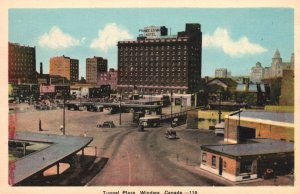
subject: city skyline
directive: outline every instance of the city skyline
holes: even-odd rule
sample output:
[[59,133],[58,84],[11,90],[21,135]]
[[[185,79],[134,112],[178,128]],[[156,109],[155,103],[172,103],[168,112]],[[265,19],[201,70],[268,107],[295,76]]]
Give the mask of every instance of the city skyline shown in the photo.
[[175,35],[184,28],[185,23],[199,22],[203,33],[202,76],[213,76],[216,68],[226,68],[231,70],[233,76],[240,75],[249,75],[251,67],[258,61],[264,66],[269,66],[274,52],[278,48],[284,61],[288,61],[294,50],[294,14],[293,9],[9,9],[9,41],[36,47],[36,63],[37,69],[40,62],[44,63],[44,72],[49,73],[49,61],[51,57],[65,55],[79,60],[79,76],[86,76],[85,59],[95,56],[108,58],[108,68],[117,68],[117,42],[124,40],[134,40],[140,34],[139,30],[147,26],[166,26],[169,30],[169,34]]

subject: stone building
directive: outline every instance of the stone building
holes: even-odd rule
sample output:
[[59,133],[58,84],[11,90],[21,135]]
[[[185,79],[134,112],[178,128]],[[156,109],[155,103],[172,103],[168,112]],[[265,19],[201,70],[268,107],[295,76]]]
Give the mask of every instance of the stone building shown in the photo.
[[254,83],[260,83],[264,76],[264,69],[261,64],[260,62],[257,62],[255,66],[251,68],[250,77],[250,81]]
[[269,68],[265,68],[265,72],[264,79],[275,78],[284,76],[283,75],[283,70],[287,70],[294,69],[294,53],[292,53],[290,60],[290,62],[283,62],[278,49],[277,48],[272,58],[272,62],[270,67]]
[[230,74],[229,71],[228,72],[226,68],[218,68],[220,69],[216,69],[215,72],[215,78],[228,78],[229,76],[228,75]]

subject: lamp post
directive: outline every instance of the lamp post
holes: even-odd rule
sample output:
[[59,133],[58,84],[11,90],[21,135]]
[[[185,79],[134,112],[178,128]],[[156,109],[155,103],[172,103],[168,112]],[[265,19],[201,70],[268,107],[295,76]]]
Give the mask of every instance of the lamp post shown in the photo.
[[218,112],[219,118],[218,122],[221,123],[221,114],[222,116],[221,107],[221,96],[222,98],[221,90],[217,90],[217,92],[219,95],[219,111]]

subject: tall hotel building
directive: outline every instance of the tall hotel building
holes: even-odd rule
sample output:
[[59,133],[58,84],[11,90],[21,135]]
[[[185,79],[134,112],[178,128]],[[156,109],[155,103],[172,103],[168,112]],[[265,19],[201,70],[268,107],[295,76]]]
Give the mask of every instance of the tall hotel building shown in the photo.
[[17,84],[18,83],[36,83],[36,52],[35,47],[26,46],[15,43],[8,43],[8,73],[9,83]]
[[186,24],[185,31],[178,32],[177,35],[169,36],[167,27],[150,26],[140,30],[144,33],[138,36],[137,40],[127,41],[122,41],[118,42],[118,92],[129,92],[135,89],[145,94],[149,93],[154,94],[168,93],[172,92],[177,93],[188,93],[195,92],[201,80],[201,67],[202,45],[202,34],[200,24],[196,23],[197,24]]
[[107,59],[101,58],[103,57],[98,57],[94,56],[93,58],[87,58],[86,61],[86,79],[87,83],[92,83],[96,84],[100,75],[100,73],[106,73],[108,68],[107,65]]
[[78,81],[79,73],[79,60],[77,59],[72,59],[63,55],[64,56],[59,56],[50,58],[50,75],[57,75],[63,77],[64,77],[70,81],[71,82],[76,82]]

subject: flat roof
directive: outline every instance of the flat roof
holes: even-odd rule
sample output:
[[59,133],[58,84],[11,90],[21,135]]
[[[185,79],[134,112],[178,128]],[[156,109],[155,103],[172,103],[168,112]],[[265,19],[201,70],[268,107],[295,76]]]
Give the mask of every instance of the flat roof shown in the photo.
[[9,173],[10,180],[10,184],[14,185],[18,183],[36,173],[48,168],[52,166],[66,157],[78,152],[80,150],[90,144],[93,139],[92,137],[73,136],[48,134],[37,133],[27,132],[16,132],[14,137],[9,139],[10,140],[34,142],[48,143],[51,145],[43,149],[35,152],[17,160],[14,162],[10,163],[9,169],[12,169]]
[[[106,102],[67,102],[64,104],[69,105],[100,105],[108,107],[119,107],[120,105],[120,103],[118,102],[104,103]],[[158,108],[162,106],[160,105],[154,105],[138,104],[131,104],[123,102],[121,102],[121,106],[123,107],[130,108]]]
[[272,154],[281,153],[294,152],[294,143],[285,141],[268,139],[253,139],[252,138],[251,143],[239,144],[233,144],[211,145],[207,145],[201,146],[201,149],[228,155],[236,157],[241,156],[261,155],[266,154]]
[[[249,118],[267,120],[279,122],[290,123],[294,123],[294,113],[290,112],[280,112],[255,110],[243,110],[240,115],[242,119],[243,118]],[[235,117],[239,115],[237,114],[234,115],[229,117]]]

